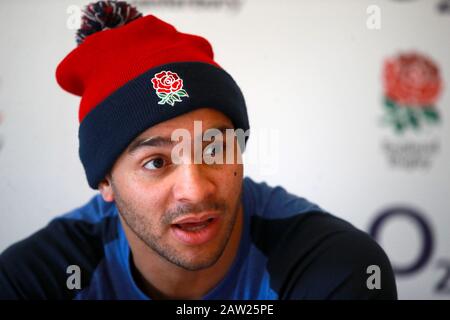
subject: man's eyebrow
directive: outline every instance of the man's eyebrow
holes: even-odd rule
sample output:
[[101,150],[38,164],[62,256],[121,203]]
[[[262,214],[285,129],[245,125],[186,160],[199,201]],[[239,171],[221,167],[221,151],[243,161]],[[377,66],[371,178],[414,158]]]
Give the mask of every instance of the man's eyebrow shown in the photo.
[[170,146],[174,145],[176,141],[172,141],[170,138],[158,136],[153,136],[155,137],[137,139],[136,141],[132,142],[130,146],[128,148],[128,154],[133,154],[137,150],[144,147],[161,147]]
[[[171,138],[159,136],[153,136],[155,137],[137,139],[136,141],[132,142],[128,149],[128,154],[133,154],[139,149],[145,147],[163,147],[172,146],[179,142],[177,141],[172,141]],[[225,125],[222,125],[215,127],[213,126],[207,130],[214,129],[219,130],[222,134],[226,135],[226,130],[235,130],[232,126]]]

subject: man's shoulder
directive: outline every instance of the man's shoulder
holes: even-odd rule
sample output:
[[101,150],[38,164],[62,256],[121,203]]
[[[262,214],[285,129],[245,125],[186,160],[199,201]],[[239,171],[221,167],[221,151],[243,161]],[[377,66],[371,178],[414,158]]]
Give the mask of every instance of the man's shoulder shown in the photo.
[[[395,299],[397,295],[394,277],[391,265],[387,256],[381,247],[366,233],[358,229],[348,222],[344,220],[325,212],[310,212],[281,219],[273,219],[269,220],[258,217],[253,217],[252,224],[252,237],[254,244],[268,257],[267,268],[271,276],[272,287],[279,293],[280,298],[293,299],[370,299],[374,298],[389,299]],[[381,290],[370,291],[367,287],[368,270],[369,266],[375,266],[381,273]]]
[[275,252],[281,241],[290,243],[298,237],[301,230],[301,234],[306,236],[305,231],[313,233],[316,237],[320,233],[334,232],[338,229],[352,229],[351,225],[328,214],[316,204],[302,197],[289,192],[281,186],[271,186],[264,182],[256,182],[247,176],[244,180],[244,194],[247,212],[250,220],[250,230],[253,242],[258,246],[261,251],[268,256]]
[[[374,298],[395,299],[397,294],[393,272],[388,257],[380,246],[366,233],[360,230],[347,221],[327,212],[308,200],[290,193],[281,187],[271,187],[265,183],[256,183],[247,178],[245,182],[248,196],[252,197],[252,213],[250,217],[250,228],[252,242],[267,258],[267,269],[270,275],[272,288],[279,293],[279,298],[317,299]],[[382,290],[369,291],[365,283],[368,277],[367,268],[374,265],[379,268],[382,275]]]
[[361,236],[365,237],[365,234],[346,221],[323,211],[311,211],[292,215],[286,217],[268,219],[258,215],[252,215],[250,222],[252,240],[259,249],[268,257],[277,256],[284,254],[291,257],[290,248],[294,248],[295,252],[295,256],[301,255],[303,251],[307,251],[322,243],[327,239],[331,239],[343,234],[349,234],[356,237]]
[[244,197],[251,215],[257,216],[266,219],[276,219],[285,218],[299,214],[304,213],[320,211],[320,212],[324,211],[320,206],[303,197],[294,194],[289,192],[283,187],[279,185],[273,186],[268,185],[266,182],[257,182],[246,176],[243,181]]
[[[71,265],[78,265],[85,275],[91,274],[104,255],[104,244],[116,237],[116,229],[117,218],[112,211],[112,204],[104,203],[97,195],[84,205],[54,219],[46,226],[24,239],[12,245],[0,254],[0,297],[5,299],[12,298],[32,298],[36,299],[52,297],[57,298],[71,298],[75,292],[67,290],[66,284],[67,276],[67,268]],[[90,277],[84,277],[83,282]]]
[[[280,243],[294,243],[299,241],[302,243],[308,243],[319,242],[324,239],[342,234],[351,234],[355,236],[366,236],[366,234],[355,227],[350,223],[326,211],[316,204],[302,197],[289,192],[284,188],[280,186],[270,186],[264,182],[258,183],[247,177],[244,182],[246,201],[250,203],[248,206],[252,238],[261,248],[267,254],[276,249]],[[309,242],[305,242],[306,238]]]

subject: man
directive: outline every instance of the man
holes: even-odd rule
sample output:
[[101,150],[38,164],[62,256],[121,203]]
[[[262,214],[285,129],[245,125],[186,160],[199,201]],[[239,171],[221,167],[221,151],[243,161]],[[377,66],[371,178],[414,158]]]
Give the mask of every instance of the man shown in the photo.
[[[177,31],[174,27],[151,15],[143,17],[132,7],[123,2],[101,1],[88,6],[77,36],[78,46],[59,65],[56,73],[57,81],[65,90],[82,97],[80,107],[79,151],[89,185],[100,192],[85,205],[53,220],[50,224],[30,237],[8,248],[0,257],[0,297],[10,299],[303,299],[396,299],[396,288],[391,266],[382,249],[368,236],[348,223],[323,211],[320,207],[279,187],[271,187],[244,177],[240,155],[247,143],[249,124],[244,98],[235,81],[214,61],[212,48],[206,39]],[[366,270],[375,265],[379,270],[378,279],[372,283]]]

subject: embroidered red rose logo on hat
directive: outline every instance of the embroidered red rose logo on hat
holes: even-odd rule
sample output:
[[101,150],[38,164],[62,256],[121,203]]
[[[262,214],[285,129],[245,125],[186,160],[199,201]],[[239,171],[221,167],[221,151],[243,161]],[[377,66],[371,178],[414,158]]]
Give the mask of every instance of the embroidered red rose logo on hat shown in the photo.
[[183,88],[183,80],[179,77],[177,73],[169,71],[162,71],[156,74],[155,74],[151,81],[152,81],[153,87],[156,91],[156,93],[161,100],[157,103],[162,105],[167,103],[174,107],[175,102],[182,102],[181,97],[190,97],[187,93]]

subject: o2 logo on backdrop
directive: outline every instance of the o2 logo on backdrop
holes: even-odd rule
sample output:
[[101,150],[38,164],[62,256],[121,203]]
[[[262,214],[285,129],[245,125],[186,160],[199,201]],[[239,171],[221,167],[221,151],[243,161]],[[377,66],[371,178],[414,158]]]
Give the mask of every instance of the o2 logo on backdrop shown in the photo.
[[[397,276],[411,276],[422,270],[430,261],[433,253],[435,244],[434,237],[434,231],[426,216],[417,210],[407,207],[392,207],[376,215],[369,228],[369,234],[378,242],[380,242],[381,235],[384,228],[395,218],[400,218],[407,219],[417,227],[418,233],[418,237],[420,238],[421,246],[414,260],[406,264],[400,265],[395,263],[395,258],[391,257],[391,261],[394,271]],[[444,270],[444,274],[434,286],[434,292],[441,293],[450,294],[450,259],[438,259],[436,264],[437,268]]]

